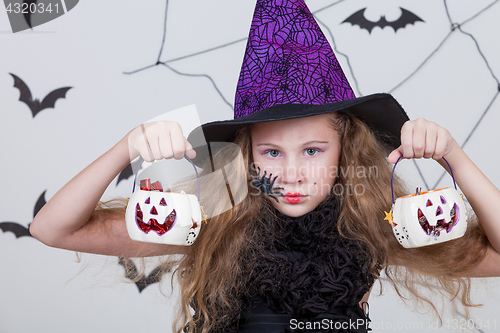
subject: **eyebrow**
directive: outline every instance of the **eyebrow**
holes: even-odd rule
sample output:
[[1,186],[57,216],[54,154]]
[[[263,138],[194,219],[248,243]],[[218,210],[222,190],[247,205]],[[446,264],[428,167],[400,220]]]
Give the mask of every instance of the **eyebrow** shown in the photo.
[[[330,143],[329,141],[311,140],[313,141],[309,141],[301,145],[304,146],[308,146],[314,144],[326,144]],[[261,144],[257,144],[257,146],[279,146],[279,145],[271,143],[259,143]]]

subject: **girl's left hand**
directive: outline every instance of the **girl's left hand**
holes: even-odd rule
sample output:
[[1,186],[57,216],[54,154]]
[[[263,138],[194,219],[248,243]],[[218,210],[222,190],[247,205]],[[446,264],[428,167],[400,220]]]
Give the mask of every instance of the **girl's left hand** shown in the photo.
[[[467,242],[479,242],[469,246],[486,249],[486,254],[483,260],[475,267],[462,272],[463,276],[476,277],[485,277],[500,276],[500,225],[498,215],[498,208],[500,204],[500,192],[495,186],[479,169],[470,159],[447,130],[430,121],[421,118],[406,122],[401,129],[401,146],[391,152],[388,158],[389,163],[395,163],[402,154],[406,158],[431,158],[438,160],[445,157],[453,169],[454,179],[475,213],[490,243],[485,244],[481,234],[481,239],[472,237]],[[439,161],[441,165],[446,168],[445,162]]]
[[438,160],[449,154],[456,144],[456,142],[449,132],[449,131],[433,122],[427,120],[423,118],[408,121],[404,124],[401,130],[401,145],[389,154],[388,161],[393,164],[397,162],[398,158],[403,154],[403,158],[430,158]]

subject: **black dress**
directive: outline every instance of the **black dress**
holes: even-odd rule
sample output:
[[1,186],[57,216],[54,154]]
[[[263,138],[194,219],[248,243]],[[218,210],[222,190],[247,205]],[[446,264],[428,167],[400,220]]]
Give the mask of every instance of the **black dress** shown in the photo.
[[335,201],[326,201],[313,211],[301,217],[291,218],[276,211],[272,214],[266,214],[259,227],[259,244],[252,270],[247,294],[242,299],[242,311],[239,319],[232,324],[228,331],[249,333],[256,332],[354,332],[358,333],[370,331],[368,314],[358,305],[362,298],[370,289],[374,282],[374,277],[369,271],[367,263],[369,256],[368,251],[357,242],[346,239],[339,235],[337,228],[337,210]]

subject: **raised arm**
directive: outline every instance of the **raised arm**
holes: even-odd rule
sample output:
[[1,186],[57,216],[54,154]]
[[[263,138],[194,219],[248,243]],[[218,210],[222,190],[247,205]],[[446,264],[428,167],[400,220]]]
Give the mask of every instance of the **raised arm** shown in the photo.
[[148,162],[165,158],[173,158],[180,159],[186,154],[189,158],[194,158],[195,154],[191,146],[184,137],[181,128],[177,123],[169,122],[157,122],[144,124],[132,130],[113,147],[77,175],[55,194],[38,213],[30,226],[30,231],[33,236],[47,245],[75,251],[117,256],[138,257],[179,253],[183,253],[184,247],[136,242],[131,240],[128,235],[124,218],[124,213],[94,213],[97,204],[106,189],[111,182],[128,163],[140,155]]
[[401,154],[406,158],[431,158],[437,160],[447,170],[447,166],[442,157],[446,158],[452,168],[455,179],[457,183],[473,209],[490,243],[485,259],[470,275],[479,277],[500,276],[500,220],[496,211],[500,205],[500,192],[469,158],[447,130],[427,120],[421,118],[416,120],[406,122],[402,129],[401,136],[402,145],[388,156],[389,162],[395,163]]

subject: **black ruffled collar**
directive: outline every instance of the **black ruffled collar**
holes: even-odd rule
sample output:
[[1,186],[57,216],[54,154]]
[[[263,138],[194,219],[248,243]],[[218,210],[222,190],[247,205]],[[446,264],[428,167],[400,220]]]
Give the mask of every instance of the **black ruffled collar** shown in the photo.
[[275,211],[268,214],[259,222],[259,238],[258,248],[249,273],[251,276],[247,301],[253,297],[265,298],[269,307],[275,312],[288,314],[294,318],[317,318],[329,314],[346,314],[347,309],[352,309],[357,307],[364,294],[368,292],[374,281],[367,264],[368,252],[358,243],[340,236],[337,229],[337,205],[335,201],[326,201],[312,211],[302,217],[292,218]]

